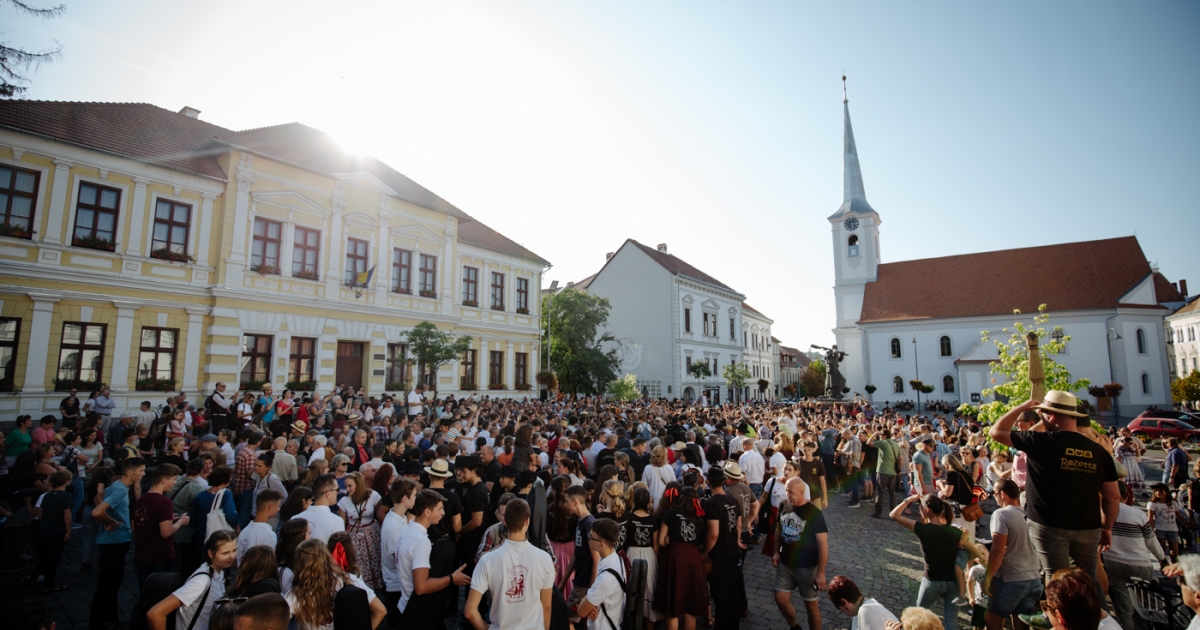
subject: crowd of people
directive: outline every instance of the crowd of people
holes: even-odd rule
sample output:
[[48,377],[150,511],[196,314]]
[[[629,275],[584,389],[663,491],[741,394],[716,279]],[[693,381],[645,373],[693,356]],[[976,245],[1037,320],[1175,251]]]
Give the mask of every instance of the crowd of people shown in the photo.
[[[179,392],[157,408],[147,400],[137,412],[116,413],[106,390],[81,403],[72,390],[56,416],[18,418],[16,429],[0,437],[2,569],[25,571],[24,586],[55,593],[62,550],[72,536],[83,536],[84,570],[97,569],[89,630],[112,630],[125,624],[182,630],[440,628],[459,615],[471,628],[578,628],[614,630],[639,616],[647,628],[735,628],[750,613],[743,567],[749,553],[761,553],[773,563],[776,607],[787,627],[821,630],[821,597],[852,619],[853,630],[957,628],[962,606],[976,628],[1024,627],[1144,630],[1134,615],[1128,579],[1178,575],[1186,604],[1193,606],[1200,568],[1184,532],[1197,518],[1186,451],[1168,443],[1167,465],[1145,511],[1132,507],[1146,489],[1142,445],[1130,435],[1094,432],[1069,392],[1019,404],[990,428],[954,414],[915,415],[856,401],[708,405],[662,400],[433,398],[422,384],[404,395],[377,399],[341,386],[324,397],[265,390],[241,395],[221,384],[198,405]],[[914,532],[925,569],[915,605],[897,617],[845,576],[827,576],[830,542],[826,510],[840,495],[850,509],[871,501],[872,517],[889,519]],[[122,622],[117,598],[131,550],[140,598],[134,616]],[[634,562],[646,579],[644,592],[633,592]],[[791,604],[795,591],[805,604],[800,612]]]

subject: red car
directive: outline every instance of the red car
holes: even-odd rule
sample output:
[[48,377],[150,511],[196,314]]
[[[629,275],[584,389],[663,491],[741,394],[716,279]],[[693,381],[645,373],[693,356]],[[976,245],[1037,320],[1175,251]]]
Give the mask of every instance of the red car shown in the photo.
[[1127,427],[1135,437],[1145,442],[1166,437],[1177,437],[1189,442],[1200,443],[1200,417],[1188,412],[1170,411],[1146,411],[1133,420]]

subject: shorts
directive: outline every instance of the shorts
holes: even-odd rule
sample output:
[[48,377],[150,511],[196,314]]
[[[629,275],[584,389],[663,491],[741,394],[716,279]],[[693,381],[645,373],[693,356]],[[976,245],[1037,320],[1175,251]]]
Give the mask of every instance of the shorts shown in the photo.
[[1041,596],[1043,589],[1041,580],[1037,579],[1022,581],[1006,582],[998,576],[994,576],[992,583],[992,591],[988,607],[988,611],[1003,618],[1016,614],[1032,614],[1039,608],[1037,603]]
[[956,567],[965,572],[966,571],[968,562],[970,557],[968,551],[960,548],[957,553],[955,563]]
[[781,563],[776,567],[775,588],[777,592],[790,592],[794,590],[798,590],[803,600],[807,602],[818,601],[818,592],[815,582],[815,578],[818,567],[814,566],[810,567],[791,568]]
[[1180,542],[1180,539],[1178,531],[1173,531],[1155,530],[1156,536],[1157,537],[1168,542]]
[[971,620],[971,626],[974,628],[981,628],[985,627],[986,608],[977,603],[973,605]]
[[590,587],[572,586],[569,598],[567,599],[568,612],[572,623],[578,623],[581,619],[577,613],[578,607],[586,596]]

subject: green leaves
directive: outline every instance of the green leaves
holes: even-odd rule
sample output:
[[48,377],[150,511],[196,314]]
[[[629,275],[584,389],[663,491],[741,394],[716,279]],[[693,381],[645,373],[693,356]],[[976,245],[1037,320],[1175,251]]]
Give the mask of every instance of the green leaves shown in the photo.
[[[463,356],[470,347],[472,339],[469,335],[457,336],[447,331],[440,330],[431,322],[423,321],[402,335],[407,345],[409,355],[419,366],[423,366],[425,371],[436,375],[440,366]],[[434,387],[436,392],[436,379]]]
[[569,288],[543,297],[542,322],[548,361],[546,365],[556,373],[559,390],[565,393],[593,395],[606,391],[609,383],[614,380],[619,364],[618,353],[619,341],[605,330],[611,306],[608,299]]
[[1172,395],[1175,402],[1184,403],[1200,400],[1200,371],[1193,370],[1190,374],[1184,377],[1175,379],[1171,384]]
[[736,388],[740,388],[745,386],[747,379],[751,378],[751,373],[744,363],[730,363],[725,365],[722,371],[722,376],[726,381],[728,385]]
[[631,401],[640,398],[640,394],[637,388],[637,380],[635,375],[631,374],[627,374],[622,378],[609,382],[607,389],[607,393],[616,399],[625,402]]

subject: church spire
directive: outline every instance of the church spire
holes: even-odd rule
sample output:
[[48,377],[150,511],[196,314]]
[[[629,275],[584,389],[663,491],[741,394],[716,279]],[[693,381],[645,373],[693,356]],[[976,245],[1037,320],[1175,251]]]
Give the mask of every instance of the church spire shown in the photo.
[[848,100],[845,83],[847,77],[843,76],[844,90],[844,164],[843,203],[834,217],[850,212],[862,214],[876,214],[866,199],[862,175],[855,143],[848,105]]

